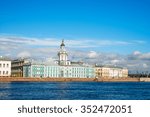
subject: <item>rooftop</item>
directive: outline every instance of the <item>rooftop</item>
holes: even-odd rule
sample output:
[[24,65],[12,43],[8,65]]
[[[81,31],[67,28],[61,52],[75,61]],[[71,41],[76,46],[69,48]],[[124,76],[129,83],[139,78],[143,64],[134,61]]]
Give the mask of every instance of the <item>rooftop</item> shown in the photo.
[[110,65],[95,65],[95,67],[99,67],[112,68],[123,69],[123,67],[116,66]]
[[64,40],[63,38],[61,45],[61,46],[65,46],[64,41]]
[[12,60],[6,57],[0,56],[0,61],[10,61]]

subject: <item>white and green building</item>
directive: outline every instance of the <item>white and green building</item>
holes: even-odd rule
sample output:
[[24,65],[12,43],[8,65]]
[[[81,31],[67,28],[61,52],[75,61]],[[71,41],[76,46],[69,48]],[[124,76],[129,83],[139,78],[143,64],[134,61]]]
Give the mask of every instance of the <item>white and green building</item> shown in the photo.
[[94,68],[83,66],[57,66],[37,64],[28,64],[23,66],[23,76],[26,77],[34,77],[49,78],[47,77],[52,78],[94,78],[95,76],[95,72]]
[[60,59],[56,62],[51,63],[53,64],[46,63],[48,62],[42,63],[31,62],[29,63],[24,65],[23,68],[23,77],[37,77],[46,78],[50,77],[57,78],[94,78],[95,76],[95,68],[91,66],[82,64],[79,64],[78,62],[71,64],[72,62],[68,60],[68,54],[65,49],[65,45],[63,40],[60,46],[60,49],[58,53],[58,58]]

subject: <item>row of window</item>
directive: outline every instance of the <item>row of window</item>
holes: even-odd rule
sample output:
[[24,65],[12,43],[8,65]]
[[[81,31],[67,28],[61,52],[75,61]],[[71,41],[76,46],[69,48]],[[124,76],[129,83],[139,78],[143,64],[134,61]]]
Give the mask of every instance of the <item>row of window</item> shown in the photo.
[[44,74],[44,72],[38,71],[35,72],[35,71],[31,73],[36,74]]
[[[84,71],[89,70],[87,71],[92,71],[93,69],[80,68],[73,68],[71,69],[66,69],[69,71]],[[48,71],[53,70],[59,70],[61,68],[55,67],[48,67],[47,69]],[[33,69],[38,70],[40,69],[44,69],[44,67],[33,67]]]
[[7,71],[0,71],[0,75],[8,75],[9,72]]
[[43,70],[45,68],[32,68],[35,70]]
[[6,63],[1,64],[0,62],[0,67],[7,67],[8,69],[9,65],[10,64],[4,64]]
[[[85,71],[74,71],[70,72],[66,71],[67,72],[64,71],[65,74],[86,74],[87,72]],[[45,71],[47,73],[52,73],[56,74],[61,71],[55,70],[57,71],[53,70],[52,70],[50,71]],[[43,70],[33,70],[34,73],[37,73],[38,72],[42,74],[44,71]],[[93,73],[92,72],[88,72],[89,73]]]
[[[72,69],[66,69],[69,71],[85,71],[86,69],[74,68]],[[48,68],[48,70],[59,70],[59,68]]]

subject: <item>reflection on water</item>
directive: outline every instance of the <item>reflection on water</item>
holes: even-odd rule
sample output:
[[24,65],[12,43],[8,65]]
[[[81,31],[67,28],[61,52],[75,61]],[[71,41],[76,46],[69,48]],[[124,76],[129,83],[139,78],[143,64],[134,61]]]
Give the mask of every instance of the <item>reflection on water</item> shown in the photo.
[[150,83],[139,82],[137,83],[112,83],[94,82],[14,82],[10,83],[0,83],[0,100],[4,99],[9,100],[7,99],[16,100],[14,99],[21,100],[50,100],[62,100],[60,99],[69,100],[96,100],[125,100],[123,99],[130,100],[139,100],[137,99],[146,100],[150,100]]
[[0,83],[0,99],[7,99],[8,98],[10,94],[10,90],[8,89],[12,89],[9,87],[11,87],[11,83]]
[[10,88],[10,84],[12,83],[0,83],[0,89],[2,88],[6,88],[4,89],[9,88]]
[[63,84],[62,82],[58,85],[58,89],[60,89],[57,93],[58,97],[56,98],[62,99],[66,97],[68,93],[68,90],[66,90],[70,88],[69,84],[65,82]]

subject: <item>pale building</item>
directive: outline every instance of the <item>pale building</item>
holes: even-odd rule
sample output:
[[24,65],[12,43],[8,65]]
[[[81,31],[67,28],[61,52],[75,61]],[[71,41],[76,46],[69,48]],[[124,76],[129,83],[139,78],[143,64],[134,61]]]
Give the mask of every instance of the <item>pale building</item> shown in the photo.
[[11,76],[14,77],[23,77],[23,65],[28,62],[30,61],[27,59],[14,59],[16,60],[12,60],[11,63]]
[[122,78],[128,77],[128,70],[125,68],[118,67],[106,66],[96,66],[95,69],[96,78],[106,77],[109,78],[119,78],[124,77]]
[[72,62],[68,60],[68,54],[65,48],[64,40],[62,40],[62,42],[60,46],[60,49],[58,53],[58,63],[55,62],[57,61],[51,59],[47,60],[50,62],[43,62],[39,63],[35,62],[36,63],[32,62],[28,64],[25,64],[23,67],[23,76],[26,77],[38,77],[45,78],[49,77],[60,78],[95,78],[95,69],[93,67],[86,65],[83,64],[83,62]]
[[7,77],[11,76],[11,61],[7,59],[0,57],[0,77]]
[[95,69],[91,67],[87,66],[67,66],[51,65],[41,64],[37,64],[33,63],[35,64],[29,63],[31,64],[27,64],[23,66],[23,76],[26,77],[36,77],[47,78],[51,77],[58,78],[95,78]]
[[105,77],[110,78],[122,78],[128,77],[128,70],[120,67],[101,66],[95,66],[95,67],[84,64],[82,61],[78,62],[73,62],[68,60],[68,54],[65,48],[64,40],[62,40],[60,47],[60,49],[58,53],[58,58],[57,63],[55,60],[51,59],[47,60],[50,62],[32,62],[24,65],[23,68],[23,77],[38,77],[45,78],[49,77],[60,78],[97,78]]
[[128,77],[128,69],[124,68],[122,71],[122,75],[123,73],[122,77]]
[[58,59],[59,57],[58,64],[61,65],[70,65],[70,61],[68,59],[68,54],[65,48],[64,40],[62,40],[62,42],[60,46],[60,51],[58,53]]

